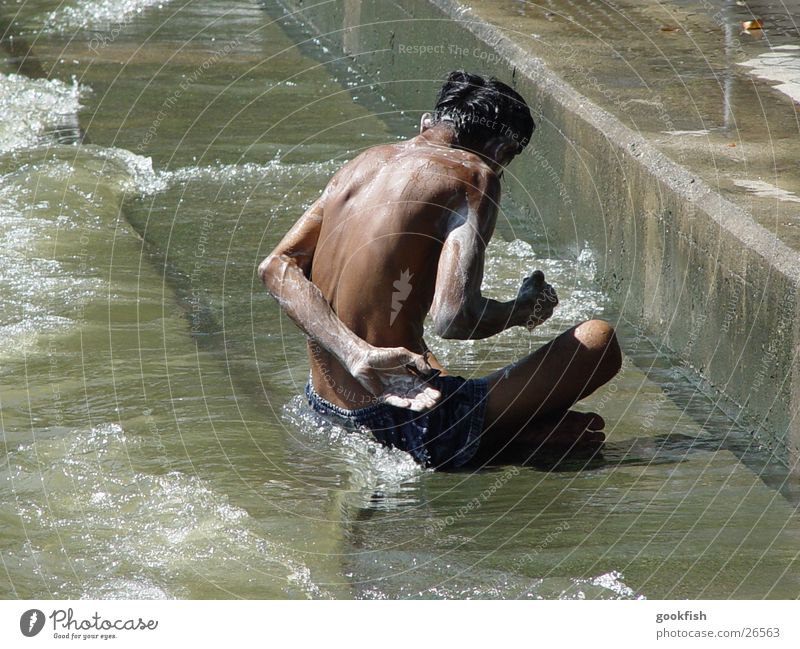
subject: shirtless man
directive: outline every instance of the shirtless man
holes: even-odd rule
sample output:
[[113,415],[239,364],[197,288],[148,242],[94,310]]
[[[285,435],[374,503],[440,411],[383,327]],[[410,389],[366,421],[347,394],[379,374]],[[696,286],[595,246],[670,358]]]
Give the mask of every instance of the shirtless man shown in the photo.
[[481,295],[485,248],[493,233],[500,199],[500,181],[504,168],[526,145],[535,127],[526,103],[513,89],[498,81],[459,71],[451,73],[441,89],[434,112],[422,116],[419,135],[403,143],[372,147],[338,170],[321,195],[258,268],[260,278],[287,314],[307,334],[311,376],[305,392],[314,410],[352,428],[368,428],[381,443],[401,448],[429,467],[448,468],[502,461],[524,461],[544,447],[599,446],[604,440],[602,419],[597,415],[572,411],[568,408],[610,380],[620,368],[621,356],[612,326],[601,320],[584,321],[519,361],[486,377],[468,380],[447,375],[423,339],[423,321],[430,312],[436,336],[452,339],[482,339],[514,326],[532,327],[546,321],[559,301],[539,270],[523,281],[516,299],[502,303]]

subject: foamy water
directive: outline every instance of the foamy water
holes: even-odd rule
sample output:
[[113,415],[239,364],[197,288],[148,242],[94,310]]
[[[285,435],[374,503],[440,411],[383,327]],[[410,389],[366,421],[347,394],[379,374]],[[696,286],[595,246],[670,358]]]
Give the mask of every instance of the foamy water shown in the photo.
[[0,153],[33,146],[43,142],[46,132],[56,128],[66,121],[74,122],[80,106],[80,89],[76,80],[69,84],[57,79],[31,79],[18,74],[0,74],[0,113],[3,117],[0,121]]
[[29,568],[28,583],[15,582],[22,592],[44,586],[49,596],[63,598],[164,598],[192,596],[179,585],[191,582],[202,570],[203,578],[222,588],[230,584],[229,566],[250,570],[261,582],[261,593],[326,595],[303,576],[303,564],[287,549],[267,542],[245,510],[232,505],[206,481],[174,471],[156,475],[134,468],[147,442],[139,437],[127,437],[120,425],[108,423],[57,438],[22,445],[7,455],[0,467],[0,500],[14,502],[25,532],[25,552],[9,551],[7,537],[0,546],[0,554],[5,565]]
[[[274,534],[266,534],[243,508],[235,506],[209,480],[168,468],[169,457],[160,458],[166,469],[160,472],[142,458],[165,452],[158,425],[148,413],[148,436],[128,435],[120,423],[91,424],[91,402],[106,412],[115,408],[123,382],[103,385],[96,378],[108,374],[103,347],[83,338],[85,330],[95,339],[105,311],[142,291],[148,298],[134,297],[135,304],[151,309],[149,293],[156,287],[146,265],[130,278],[116,266],[129,263],[133,233],[121,213],[124,201],[142,198],[194,180],[250,184],[291,175],[298,169],[275,160],[260,164],[180,168],[174,171],[155,171],[151,159],[118,147],[58,145],[51,132],[63,123],[76,124],[83,86],[31,79],[18,75],[0,75],[0,105],[8,118],[0,126],[0,276],[0,352],[6,372],[12,372],[21,386],[6,386],[3,395],[6,453],[0,466],[0,517],[13,523],[0,542],[0,558],[12,580],[0,582],[0,594],[5,597],[122,598],[193,597],[193,583],[204,592],[271,597],[332,597],[330,592],[318,584],[304,557]],[[79,370],[83,375],[83,388],[62,371],[74,345],[80,345]],[[17,404],[24,409],[25,389],[38,410],[28,422],[17,414]],[[137,319],[134,335],[147,346],[146,320]],[[79,395],[86,399],[87,413],[81,418]],[[169,309],[174,297],[167,296],[160,294]],[[32,369],[31,377],[23,377],[23,367]],[[11,442],[32,437],[30,444]],[[87,425],[65,425],[83,419]]]
[[4,253],[0,258],[0,306],[5,316],[1,325],[0,352],[7,357],[31,350],[42,337],[64,331],[77,324],[86,305],[102,299],[108,288],[101,269],[92,262],[99,245],[106,249],[108,242],[107,228],[116,216],[119,203],[110,212],[106,203],[115,195],[118,202],[126,192],[141,188],[156,180],[142,171],[150,162],[123,151],[82,149],[79,157],[71,147],[58,146],[43,152],[17,155],[16,160],[28,160],[16,170],[0,176],[0,240]]
[[51,131],[64,122],[77,123],[81,89],[75,81],[70,86],[57,80],[30,79],[22,75],[0,75],[0,107],[5,117],[0,124],[0,244],[5,252],[0,258],[0,307],[4,315],[0,328],[0,355],[20,354],[35,347],[41,338],[65,331],[75,325],[84,304],[101,298],[105,285],[100,270],[91,266],[89,252],[108,246],[104,230],[116,217],[125,194],[146,195],[165,188],[168,183],[154,172],[151,160],[126,150],[89,145],[80,147],[56,144]]
[[360,494],[368,501],[374,492],[380,492],[383,506],[397,502],[407,503],[402,492],[404,484],[415,481],[426,472],[409,454],[398,449],[388,448],[376,442],[366,430],[359,432],[349,431],[314,413],[308,406],[304,398],[298,395],[283,407],[283,416],[296,436],[295,440],[306,447],[308,453],[321,454],[332,453],[347,466],[349,477],[349,489]]
[[469,565],[450,558],[422,552],[409,553],[389,551],[374,557],[367,555],[356,559],[359,576],[363,584],[357,596],[363,599],[390,599],[399,598],[422,599],[540,599],[582,600],[586,599],[613,600],[646,599],[624,583],[622,574],[613,571],[585,579],[548,577],[528,578],[516,574]]
[[44,22],[46,28],[60,31],[93,28],[122,28],[133,18],[144,10],[153,7],[162,8],[172,0],[78,0],[78,2],[61,6],[51,12],[45,17]]
[[586,246],[573,258],[553,258],[537,254],[530,243],[517,239],[510,242],[495,237],[487,247],[485,270],[482,293],[488,297],[502,301],[514,299],[523,280],[535,270],[543,270],[547,282],[554,286],[559,297],[559,304],[550,319],[532,331],[519,327],[510,328],[488,339],[463,341],[436,339],[430,319],[426,326],[426,339],[436,340],[430,344],[438,359],[448,367],[458,368],[458,371],[470,371],[479,362],[491,356],[495,369],[499,366],[512,363],[575,324],[591,318],[602,318],[607,299],[595,284],[596,262],[590,249]]

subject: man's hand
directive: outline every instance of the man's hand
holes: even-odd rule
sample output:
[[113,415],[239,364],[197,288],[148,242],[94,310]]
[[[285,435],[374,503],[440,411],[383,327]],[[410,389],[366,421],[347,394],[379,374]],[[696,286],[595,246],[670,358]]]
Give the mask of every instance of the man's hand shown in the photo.
[[542,271],[536,269],[531,276],[524,279],[516,299],[514,320],[516,324],[526,326],[529,330],[538,326],[550,318],[559,301],[554,288],[549,284],[545,282],[545,277]]
[[406,408],[419,412],[433,407],[441,396],[440,391],[424,382],[439,373],[431,367],[422,355],[414,353],[403,347],[389,348],[369,347],[356,363],[350,367],[351,374],[380,401],[396,407]]

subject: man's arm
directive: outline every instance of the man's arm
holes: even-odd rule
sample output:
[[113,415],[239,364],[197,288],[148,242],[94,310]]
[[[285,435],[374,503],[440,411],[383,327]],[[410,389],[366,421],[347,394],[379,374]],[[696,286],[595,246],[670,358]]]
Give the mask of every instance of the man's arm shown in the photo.
[[500,192],[499,178],[494,174],[488,172],[481,175],[473,188],[468,189],[462,209],[454,215],[455,223],[445,239],[438,266],[435,293],[431,309],[436,334],[443,338],[460,339],[482,339],[496,334],[510,327],[521,325],[535,326],[547,319],[557,303],[555,292],[544,280],[544,275],[536,270],[531,277],[525,279],[516,299],[502,303],[485,297],[481,293],[486,247],[494,231]]
[[258,273],[267,290],[302,331],[331,353],[347,368],[353,367],[366,352],[366,343],[345,326],[332,310],[318,288],[309,279],[312,264],[321,226],[324,198],[319,198],[294,225],[270,255],[259,265]]
[[259,265],[258,274],[268,291],[278,302],[281,307],[303,332],[336,357],[352,376],[374,395],[392,405],[418,410],[432,407],[440,395],[434,388],[426,386],[406,368],[411,364],[421,376],[430,373],[431,369],[423,357],[404,348],[379,348],[371,345],[354,334],[335,314],[317,286],[308,280],[322,222],[326,192],[316,201],[289,231],[271,254]]

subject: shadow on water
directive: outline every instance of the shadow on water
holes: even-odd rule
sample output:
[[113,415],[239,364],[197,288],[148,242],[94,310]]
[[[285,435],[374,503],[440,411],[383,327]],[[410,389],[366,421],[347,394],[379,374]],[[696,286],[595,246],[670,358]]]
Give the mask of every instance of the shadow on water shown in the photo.
[[[504,473],[511,467],[522,467],[543,473],[556,473],[573,474],[597,472],[622,467],[652,467],[658,465],[679,465],[696,455],[718,451],[724,448],[723,440],[708,438],[702,439],[688,435],[672,433],[605,443],[599,448],[588,448],[559,451],[542,448],[525,461],[520,459],[489,463],[484,466],[449,470],[439,470],[438,474],[491,476]],[[388,494],[382,490],[375,490],[367,497],[361,499],[360,505],[351,509],[349,518],[354,521],[363,521],[371,519],[375,512],[396,509],[398,500],[394,494]],[[410,500],[409,505],[416,505],[416,501]]]
[[[648,466],[672,464],[676,465],[686,461],[693,455],[718,452],[722,450],[729,451],[741,458],[753,457],[758,450],[755,442],[749,444],[742,440],[731,440],[727,436],[709,435],[701,437],[677,433],[669,433],[605,443],[597,452],[583,456],[579,453],[566,454],[561,456],[554,454],[547,455],[532,460],[525,465],[544,471],[588,471],[627,466]],[[762,457],[762,467],[767,464]],[[763,477],[763,472],[755,472]]]
[[670,464],[678,464],[685,461],[692,452],[717,450],[719,446],[691,436],[680,434],[666,434],[626,440],[621,442],[608,442],[593,452],[588,450],[560,454],[551,452],[539,454],[522,465],[542,471],[558,472],[596,471],[624,466],[648,466]]

